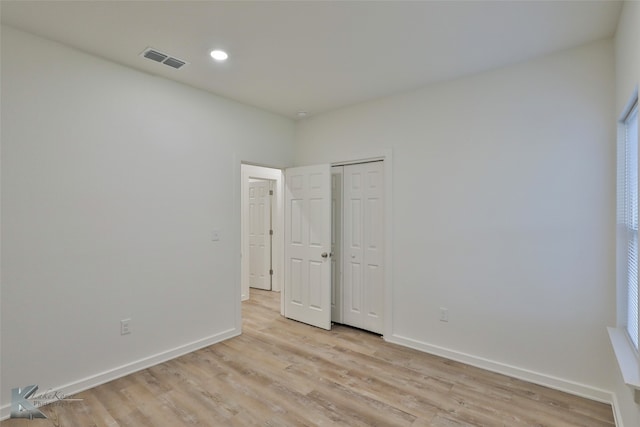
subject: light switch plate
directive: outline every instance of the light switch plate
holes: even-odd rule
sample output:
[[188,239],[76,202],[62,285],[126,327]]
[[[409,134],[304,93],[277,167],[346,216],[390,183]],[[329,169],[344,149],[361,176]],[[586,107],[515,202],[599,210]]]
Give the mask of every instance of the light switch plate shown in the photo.
[[220,239],[220,230],[213,230],[211,234],[211,240],[214,241],[219,241]]

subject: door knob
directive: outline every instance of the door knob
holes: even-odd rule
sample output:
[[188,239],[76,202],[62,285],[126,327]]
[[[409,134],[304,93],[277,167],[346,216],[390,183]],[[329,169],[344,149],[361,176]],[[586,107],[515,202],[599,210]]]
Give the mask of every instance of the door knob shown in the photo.
[[327,252],[323,252],[321,255],[322,258],[326,258],[328,257],[328,253]]

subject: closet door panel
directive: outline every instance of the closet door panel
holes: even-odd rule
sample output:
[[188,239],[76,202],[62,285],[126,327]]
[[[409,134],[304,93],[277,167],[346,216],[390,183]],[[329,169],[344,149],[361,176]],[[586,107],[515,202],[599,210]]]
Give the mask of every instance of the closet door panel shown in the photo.
[[362,164],[345,166],[343,174],[344,183],[343,190],[344,220],[343,227],[344,249],[343,262],[344,266],[343,289],[344,299],[343,303],[344,323],[382,334],[383,322],[383,315],[382,311],[384,294],[383,288],[384,272],[383,264],[384,256],[384,182],[382,161]]

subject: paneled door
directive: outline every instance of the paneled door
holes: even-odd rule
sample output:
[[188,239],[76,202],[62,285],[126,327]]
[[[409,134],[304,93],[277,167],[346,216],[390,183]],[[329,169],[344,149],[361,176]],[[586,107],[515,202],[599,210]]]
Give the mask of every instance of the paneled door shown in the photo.
[[286,317],[325,329],[331,330],[331,165],[315,165],[286,169],[285,174],[285,299],[284,309]]
[[271,227],[271,182],[266,180],[254,180],[249,183],[249,266],[249,286],[255,288],[267,290],[271,290],[271,237],[270,233]]
[[343,323],[378,333],[383,333],[384,281],[384,269],[383,265],[384,255],[384,172],[383,161],[344,166],[343,175],[343,242]]

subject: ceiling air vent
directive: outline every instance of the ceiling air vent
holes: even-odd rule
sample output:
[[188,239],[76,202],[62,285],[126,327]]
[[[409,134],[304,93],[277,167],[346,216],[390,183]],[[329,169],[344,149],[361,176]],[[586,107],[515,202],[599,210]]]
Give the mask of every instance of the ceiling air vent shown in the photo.
[[163,64],[171,67],[175,69],[179,69],[188,63],[187,62],[170,56],[155,49],[151,48],[146,48],[140,55],[146,58]]
[[175,58],[170,57],[163,62],[164,64],[172,67],[178,69],[185,65],[187,63],[186,62],[179,60]]

